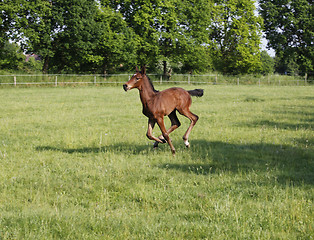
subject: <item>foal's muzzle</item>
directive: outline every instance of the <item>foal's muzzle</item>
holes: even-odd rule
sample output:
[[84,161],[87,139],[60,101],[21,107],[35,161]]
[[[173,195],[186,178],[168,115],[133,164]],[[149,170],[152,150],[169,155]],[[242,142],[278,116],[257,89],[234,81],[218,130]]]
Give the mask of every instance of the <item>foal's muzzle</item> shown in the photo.
[[128,87],[127,84],[124,84],[123,87],[124,90],[127,91],[128,91]]

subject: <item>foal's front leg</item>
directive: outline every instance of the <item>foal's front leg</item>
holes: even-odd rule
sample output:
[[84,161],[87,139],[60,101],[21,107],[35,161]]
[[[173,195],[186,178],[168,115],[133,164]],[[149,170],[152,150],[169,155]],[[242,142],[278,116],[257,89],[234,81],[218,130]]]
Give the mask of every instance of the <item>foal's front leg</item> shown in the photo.
[[148,128],[146,136],[151,140],[154,140],[160,143],[163,143],[163,141],[158,138],[154,137],[153,134],[153,129],[156,123],[156,120],[152,119],[149,119],[148,122]]
[[[175,110],[168,115],[168,116],[171,122],[171,126],[167,131],[168,136],[171,132],[172,132],[179,127],[180,127],[181,124],[176,114],[176,110]],[[163,135],[162,135],[158,137],[160,139],[164,142],[162,143],[166,143],[166,141],[163,137]],[[157,148],[159,143],[160,142],[155,142],[154,144],[154,148]]]
[[160,128],[161,131],[164,138],[165,138],[169,145],[171,149],[173,155],[175,155],[175,149],[170,138],[169,137],[169,136],[165,127],[163,117],[161,117],[157,119],[157,123]]

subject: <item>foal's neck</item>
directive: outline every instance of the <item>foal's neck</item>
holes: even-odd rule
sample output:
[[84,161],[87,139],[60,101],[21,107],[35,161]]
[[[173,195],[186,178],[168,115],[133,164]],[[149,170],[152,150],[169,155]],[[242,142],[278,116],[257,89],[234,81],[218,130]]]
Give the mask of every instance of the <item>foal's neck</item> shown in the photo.
[[149,81],[149,79],[145,76],[143,79],[143,81],[140,88],[139,87],[140,96],[142,103],[145,104],[152,98],[156,95],[156,93],[152,85]]

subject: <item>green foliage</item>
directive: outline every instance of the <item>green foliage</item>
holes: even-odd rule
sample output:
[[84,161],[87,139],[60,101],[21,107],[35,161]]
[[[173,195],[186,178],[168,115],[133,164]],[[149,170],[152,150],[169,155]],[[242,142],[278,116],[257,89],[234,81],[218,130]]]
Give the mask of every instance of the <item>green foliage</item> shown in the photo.
[[[135,60],[135,63],[141,65],[150,64],[157,61],[156,57],[158,54],[158,37],[156,32],[157,22],[155,28],[153,25],[154,19],[158,19],[156,9],[158,7],[153,7],[152,2],[121,1],[113,1],[109,4],[106,0],[101,3],[108,9],[113,9],[120,12],[128,27],[133,30],[135,34],[134,37],[136,39],[135,44],[138,48],[136,49],[136,53],[138,60]],[[136,9],[136,11],[133,10]]]
[[[64,0],[42,1],[14,0],[5,8],[1,7],[3,18],[1,32],[6,36],[8,29],[4,26],[11,26],[11,32],[10,37],[16,40],[21,39],[23,49],[28,52],[33,52],[40,55],[43,59],[43,71],[58,72],[92,72],[102,70],[107,66],[111,68],[119,63],[122,64],[129,61],[125,55],[128,51],[132,56],[132,49],[134,41],[127,41],[127,38],[132,37],[125,25],[123,26],[121,16],[113,18],[114,12],[111,10],[101,9],[99,5],[96,1],[79,0],[71,1]],[[14,35],[15,31],[19,33],[18,38]],[[121,57],[120,53],[124,53],[124,57]]]
[[95,21],[95,17],[99,10],[98,9],[95,1],[81,0],[70,1],[60,0],[53,1],[51,6],[52,16],[55,22],[55,24],[49,33],[49,35],[55,35],[52,43],[54,55],[49,62],[53,67],[52,72],[85,72],[91,70],[91,63],[93,63],[94,59],[90,57],[95,50],[102,33],[102,27]]
[[216,16],[214,2],[205,0],[199,1],[178,1],[179,8],[177,8],[178,12],[180,25],[179,33],[181,33],[177,57],[173,59],[182,63],[182,73],[199,72],[205,72],[210,71],[214,68],[211,53],[212,55],[212,50],[213,44],[210,38],[213,31],[211,27],[213,20]]
[[283,73],[292,71],[292,74],[299,71],[304,73],[314,71],[314,54],[313,39],[314,35],[313,28],[314,24],[313,11],[313,5],[311,0],[260,0],[260,11],[265,23],[265,31],[269,46],[273,48],[276,52],[277,61],[276,68],[277,71]]
[[29,73],[38,73],[42,72],[43,66],[43,61],[39,60],[36,60],[34,57],[30,57],[28,61],[24,63],[24,71],[28,72]]
[[89,55],[92,59],[98,69],[100,68],[102,73],[106,73],[108,71],[114,71],[133,68],[136,63],[136,51],[138,47],[138,42],[137,38],[132,29],[128,27],[121,14],[108,7],[100,7],[101,9],[98,13],[95,21],[101,25],[100,36],[96,45],[95,51]]
[[265,75],[274,73],[274,68],[275,62],[274,58],[271,57],[266,51],[262,51],[260,55],[262,64],[261,71],[262,74]]
[[[43,72],[60,73],[106,73],[131,70],[136,65],[148,65],[152,71],[157,71],[161,61],[164,74],[171,68],[182,73],[192,72],[209,72],[213,70],[230,74],[243,74],[261,72],[262,66],[259,49],[261,35],[262,19],[254,14],[255,7],[253,0],[212,1],[212,0],[187,1],[177,0],[155,1],[105,0],[100,1],[78,0],[47,0],[41,1],[19,0],[11,1],[2,1],[0,7],[0,48],[3,48],[3,43],[9,39],[20,42],[22,48],[25,52],[39,54],[43,60]],[[304,62],[309,62],[303,57]]]
[[1,0],[0,3],[0,50],[3,50],[2,49],[6,43],[10,38],[10,36],[14,36],[14,38],[15,38],[19,37],[15,34],[19,34],[15,31],[15,29],[17,18],[17,13],[18,15],[20,5],[14,0]]
[[[12,88],[0,89],[0,200],[0,239],[11,239],[288,239],[310,239],[313,235],[313,154],[313,87],[304,87],[205,86],[205,95],[201,98],[193,98],[192,111],[201,116],[190,136],[191,149],[185,149],[182,139],[190,120],[179,116],[182,125],[170,135],[177,149],[177,156],[172,158],[168,145],[161,145],[158,150],[153,150],[151,141],[146,138],[147,119],[142,115],[139,97],[137,91],[126,93],[120,87],[35,88]],[[160,133],[156,128],[155,135]]]
[[216,69],[224,73],[239,74],[258,72],[261,66],[259,47],[261,37],[262,23],[262,19],[254,14],[255,7],[254,5],[254,1],[250,0],[229,0],[227,1],[218,1],[217,7],[218,9],[218,15],[214,26],[215,28],[213,37],[215,42],[217,42],[216,51]]
[[23,64],[25,60],[25,57],[19,46],[15,43],[9,43],[7,40],[3,45],[3,46],[0,52],[0,69],[2,68],[13,70],[20,70],[23,68]]
[[132,28],[138,41],[137,47],[138,64],[143,65],[148,65],[152,68],[155,68],[158,61],[165,61],[169,63],[174,62],[179,62],[185,66],[185,70],[199,69],[204,70],[203,64],[207,66],[211,64],[209,61],[204,64],[203,56],[207,55],[208,50],[206,46],[209,40],[209,26],[213,3],[206,1],[189,1],[189,2],[174,0],[168,0],[166,1],[109,1],[103,1],[104,5],[109,6],[120,12],[127,23],[128,27]]
[[26,57],[22,51],[22,50],[19,45],[15,43],[11,43],[7,41],[2,48],[2,50],[0,53],[0,69],[5,69],[4,74],[6,71],[13,72],[19,72],[23,73],[25,72],[30,73],[41,72],[42,68],[42,61],[35,60],[33,57],[29,58],[27,62],[26,61]]

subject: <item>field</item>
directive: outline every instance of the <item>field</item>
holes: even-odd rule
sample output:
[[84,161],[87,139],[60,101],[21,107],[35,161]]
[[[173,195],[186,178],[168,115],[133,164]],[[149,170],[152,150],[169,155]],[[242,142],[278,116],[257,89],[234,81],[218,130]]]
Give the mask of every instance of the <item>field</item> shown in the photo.
[[[314,137],[313,130],[314,108],[314,87],[288,86],[284,87],[266,86],[217,86],[202,86],[206,94],[201,98],[193,98],[192,111],[201,117],[190,136],[191,149],[185,149],[182,138],[190,122],[180,115],[182,126],[170,135],[177,150],[176,157],[172,156],[168,145],[164,144],[157,150],[153,150],[151,141],[146,138],[147,120],[141,113],[141,105],[137,90],[126,93],[120,87],[64,87],[0,88],[0,239],[314,239],[313,209],[314,186]],[[154,135],[160,135],[159,130],[155,127]],[[196,88],[184,84],[185,89]],[[162,85],[156,89],[162,89],[168,86]]]

